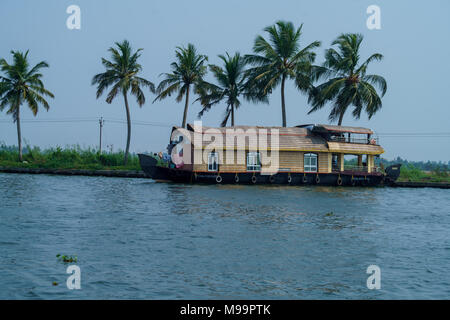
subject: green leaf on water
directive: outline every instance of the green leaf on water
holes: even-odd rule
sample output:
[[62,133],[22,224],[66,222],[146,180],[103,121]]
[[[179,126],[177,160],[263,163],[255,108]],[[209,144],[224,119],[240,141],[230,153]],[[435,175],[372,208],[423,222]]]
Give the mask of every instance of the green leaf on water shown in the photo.
[[60,255],[58,254],[57,256],[58,260],[64,263],[71,263],[76,262],[78,261],[77,256],[69,255]]

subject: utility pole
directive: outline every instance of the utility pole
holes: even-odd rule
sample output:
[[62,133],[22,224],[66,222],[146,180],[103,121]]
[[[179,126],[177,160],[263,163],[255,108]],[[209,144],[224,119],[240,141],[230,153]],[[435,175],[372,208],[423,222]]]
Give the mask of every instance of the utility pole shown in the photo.
[[100,137],[99,144],[99,152],[101,155],[102,151],[102,130],[104,123],[104,121],[102,117],[99,120]]

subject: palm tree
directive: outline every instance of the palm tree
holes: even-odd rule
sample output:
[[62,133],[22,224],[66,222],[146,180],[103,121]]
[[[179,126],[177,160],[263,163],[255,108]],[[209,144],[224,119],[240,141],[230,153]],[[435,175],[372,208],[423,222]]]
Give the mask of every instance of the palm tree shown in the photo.
[[359,120],[362,110],[367,112],[369,119],[382,107],[381,99],[373,85],[375,85],[381,92],[381,98],[386,93],[387,87],[386,81],[382,76],[371,74],[366,74],[369,63],[375,60],[380,60],[384,57],[378,53],[373,54],[361,64],[359,64],[359,51],[363,36],[360,34],[343,34],[333,41],[332,45],[337,45],[338,50],[331,48],[325,51],[325,61],[322,67],[316,75],[318,79],[323,78],[327,80],[310,91],[309,102],[313,105],[309,113],[311,113],[323,107],[328,101],[332,102],[332,108],[329,117],[330,121],[338,120],[338,125],[341,125],[345,113],[349,106],[353,105],[354,109],[352,115]]
[[139,49],[132,53],[132,48],[129,41],[125,40],[121,43],[115,42],[116,48],[111,47],[108,51],[111,53],[112,62],[102,57],[102,63],[106,70],[104,73],[100,73],[94,76],[92,80],[92,85],[97,84],[97,91],[96,95],[97,99],[103,94],[104,90],[111,86],[113,87],[106,97],[106,102],[110,105],[118,94],[122,94],[125,106],[127,119],[127,141],[124,159],[124,165],[127,164],[130,144],[131,132],[131,127],[130,112],[128,100],[128,91],[135,96],[137,102],[140,108],[145,102],[145,95],[140,87],[148,87],[151,92],[155,93],[155,87],[153,83],[137,75],[142,71],[142,67],[137,61],[141,54],[139,53],[144,49]]
[[295,85],[300,91],[307,92],[311,86],[311,73],[315,56],[313,49],[320,46],[320,41],[315,41],[300,50],[300,37],[303,24],[296,30],[291,22],[279,21],[274,25],[268,26],[263,30],[269,34],[269,41],[259,35],[255,39],[253,50],[255,54],[251,55],[246,55],[246,61],[255,66],[249,70],[253,84],[263,90],[265,94],[271,93],[281,83],[281,95],[282,125],[286,128],[285,87],[285,83],[287,79],[291,79],[295,81]]
[[219,58],[223,61],[224,69],[216,65],[209,65],[210,69],[217,81],[218,85],[206,82],[204,82],[199,93],[200,97],[196,100],[200,100],[203,107],[199,114],[199,118],[203,116],[204,112],[209,111],[212,106],[226,99],[227,106],[221,126],[225,127],[231,115],[231,126],[235,126],[235,109],[239,108],[241,104],[239,97],[241,95],[247,100],[254,102],[262,101],[268,103],[267,95],[261,95],[254,91],[252,87],[248,86],[245,67],[246,63],[238,52],[231,58],[227,52],[225,56],[219,54]]
[[176,62],[171,63],[172,73],[164,73],[165,78],[159,85],[157,91],[158,95],[154,101],[161,100],[177,92],[176,102],[180,102],[185,95],[185,104],[182,126],[185,129],[187,116],[191,86],[192,85],[195,93],[198,93],[203,83],[203,78],[207,71],[207,67],[203,64],[209,59],[204,55],[198,54],[196,49],[193,44],[188,44],[187,48],[179,47],[176,48]]
[[17,126],[19,157],[19,161],[23,161],[22,154],[22,143],[20,121],[20,107],[24,102],[30,108],[34,116],[38,114],[39,105],[41,105],[48,111],[49,105],[44,97],[47,96],[53,98],[53,94],[45,88],[41,79],[43,75],[39,72],[42,68],[50,67],[44,60],[40,62],[30,69],[28,61],[28,52],[11,51],[13,58],[13,64],[10,65],[5,59],[0,59],[0,66],[1,70],[4,74],[0,79],[0,111],[8,107],[7,114],[12,114],[13,120]]

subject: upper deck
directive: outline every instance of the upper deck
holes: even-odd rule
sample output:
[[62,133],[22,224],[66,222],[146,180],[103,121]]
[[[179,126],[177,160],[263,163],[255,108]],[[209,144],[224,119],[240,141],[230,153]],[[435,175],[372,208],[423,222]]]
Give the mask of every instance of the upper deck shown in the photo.
[[312,132],[320,136],[329,142],[349,143],[354,144],[358,144],[379,145],[378,138],[374,136],[374,132],[370,129],[366,128],[358,127],[341,126],[324,124],[310,124],[306,125],[301,125],[297,127],[308,128]]

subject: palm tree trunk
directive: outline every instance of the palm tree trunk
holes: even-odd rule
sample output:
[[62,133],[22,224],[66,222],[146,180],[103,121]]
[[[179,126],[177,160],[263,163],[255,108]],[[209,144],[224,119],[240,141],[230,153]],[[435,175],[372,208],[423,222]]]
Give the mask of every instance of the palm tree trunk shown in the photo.
[[186,96],[184,112],[183,117],[182,128],[186,128],[186,124],[187,116],[189,101],[190,85],[188,85],[187,88],[186,92]]
[[21,162],[23,161],[22,150],[21,129],[20,124],[20,106],[17,107],[16,120],[17,129],[18,139],[19,159],[20,163]]
[[124,91],[123,93],[126,110],[127,120],[127,141],[125,153],[124,162],[124,166],[126,166],[127,165],[129,149],[130,145],[131,131],[131,126],[130,113],[127,96],[127,93]]
[[235,105],[231,104],[231,125],[233,128],[235,124],[234,119],[234,106]]
[[343,110],[340,114],[338,122],[338,126],[341,126],[343,120],[344,112]]
[[284,94],[285,88],[285,77],[283,74],[282,78],[281,87],[281,98],[282,116],[282,126],[285,127],[286,127],[286,118],[285,101],[285,92]]

